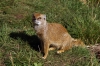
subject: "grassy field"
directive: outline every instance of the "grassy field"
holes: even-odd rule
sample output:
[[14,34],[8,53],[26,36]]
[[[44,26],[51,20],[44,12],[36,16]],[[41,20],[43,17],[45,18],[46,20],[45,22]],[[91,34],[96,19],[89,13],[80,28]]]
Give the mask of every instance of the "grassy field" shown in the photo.
[[2,1],[0,0],[0,66],[99,66],[98,60],[96,59],[94,54],[92,54],[85,48],[75,47],[70,50],[65,52],[61,54],[56,54],[56,50],[54,51],[50,51],[48,56],[46,60],[41,59],[42,55],[40,51],[39,44],[40,44],[39,40],[36,35],[34,31],[31,23],[32,21],[32,14],[37,12],[46,14],[47,16],[47,21],[50,22],[55,22],[60,23],[68,30],[72,37],[77,38],[79,38],[83,40],[85,44],[89,45],[92,44],[100,43],[100,6],[99,2],[95,2],[99,0],[87,0],[89,1],[85,4],[81,4],[83,3],[78,0],[2,0]]

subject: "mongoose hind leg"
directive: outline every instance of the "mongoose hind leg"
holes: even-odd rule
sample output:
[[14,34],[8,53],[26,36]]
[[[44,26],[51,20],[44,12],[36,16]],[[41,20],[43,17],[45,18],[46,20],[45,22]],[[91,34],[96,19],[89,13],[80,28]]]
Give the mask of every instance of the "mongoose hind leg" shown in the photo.
[[72,48],[72,45],[68,45],[66,46],[62,46],[60,50],[57,51],[58,55],[59,54],[63,52]]

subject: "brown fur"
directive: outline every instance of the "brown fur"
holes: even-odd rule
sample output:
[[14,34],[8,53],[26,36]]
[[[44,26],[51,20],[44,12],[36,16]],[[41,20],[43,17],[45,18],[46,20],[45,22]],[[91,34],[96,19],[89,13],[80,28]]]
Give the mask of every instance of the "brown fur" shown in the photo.
[[82,40],[78,39],[74,39],[71,43],[73,46],[78,47],[76,46],[86,47]]
[[[81,46],[80,42],[81,44],[81,41],[76,40],[72,38],[66,29],[67,28],[64,28],[61,24],[55,23],[47,23],[46,19],[46,15],[37,13],[36,12],[33,16],[33,22],[34,28],[38,37],[41,39],[41,43],[42,49],[44,53],[44,55],[43,59],[47,59],[46,58],[48,54],[48,50],[60,49],[56,52],[59,53],[65,52],[64,51],[69,49],[73,47],[75,43],[76,44],[78,45],[79,43]],[[48,47],[53,46],[50,48]],[[41,22],[42,23],[39,22],[40,20]]]
[[87,2],[87,0],[79,0],[84,4],[88,3]]
[[93,4],[95,6],[99,6],[100,4],[100,0],[79,0],[79,1],[88,6],[92,6],[93,8]]

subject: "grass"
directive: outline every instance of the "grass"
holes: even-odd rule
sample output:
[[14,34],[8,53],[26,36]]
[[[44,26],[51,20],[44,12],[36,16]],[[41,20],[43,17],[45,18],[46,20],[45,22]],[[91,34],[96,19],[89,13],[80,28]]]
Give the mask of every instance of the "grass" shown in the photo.
[[78,47],[79,48],[72,48],[72,49],[61,54],[60,55],[56,54],[56,50],[54,51],[50,51],[48,56],[46,60],[41,59],[42,55],[40,51],[39,44],[40,44],[39,40],[36,35],[31,24],[32,18],[32,14],[36,12],[43,13],[47,15],[47,21],[50,22],[55,22],[60,23],[68,30],[72,37],[77,38],[81,38],[87,45],[91,44],[100,43],[100,21],[99,16],[100,18],[100,8],[99,3],[97,4],[96,5],[94,0],[88,0],[88,2],[87,4],[83,4],[78,0],[10,0],[2,0],[4,1],[0,1],[0,66],[99,66],[98,60],[95,57],[95,55],[90,53],[87,49]]

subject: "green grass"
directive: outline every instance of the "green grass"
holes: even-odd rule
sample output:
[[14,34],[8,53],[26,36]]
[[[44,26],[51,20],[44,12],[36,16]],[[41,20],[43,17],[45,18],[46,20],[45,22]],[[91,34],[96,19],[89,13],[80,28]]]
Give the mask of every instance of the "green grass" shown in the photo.
[[89,3],[85,4],[83,4],[78,0],[3,0],[1,1],[0,2],[0,66],[99,66],[98,60],[95,57],[95,55],[91,54],[87,49],[83,48],[73,48],[70,50],[58,55],[57,53],[56,55],[56,50],[54,51],[50,51],[48,56],[46,60],[41,59],[42,55],[40,51],[39,44],[39,40],[36,35],[31,24],[32,20],[32,14],[36,12],[43,13],[47,15],[47,21],[50,22],[55,22],[60,23],[68,30],[72,37],[77,38],[81,38],[87,45],[92,44],[99,43],[100,41],[100,18],[99,20],[100,14],[100,6],[95,4],[94,0],[88,0]]

